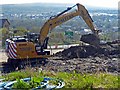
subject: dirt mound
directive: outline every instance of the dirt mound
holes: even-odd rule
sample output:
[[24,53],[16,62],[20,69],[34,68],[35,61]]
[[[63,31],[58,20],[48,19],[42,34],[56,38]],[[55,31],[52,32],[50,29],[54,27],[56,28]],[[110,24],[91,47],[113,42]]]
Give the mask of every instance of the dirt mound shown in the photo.
[[71,72],[75,71],[79,73],[98,73],[102,72],[109,73],[117,74],[120,73],[120,69],[119,69],[118,65],[120,54],[120,50],[118,42],[117,43],[115,42],[110,42],[109,45],[105,43],[102,43],[100,47],[102,48],[98,48],[91,45],[85,46],[77,46],[71,47],[55,54],[56,57],[52,57],[48,59],[48,63],[41,67],[42,69],[46,71],[48,70],[58,72]]
[[71,72],[75,71],[81,73],[97,73],[101,72],[112,73],[120,73],[120,69],[118,68],[118,64],[120,56],[120,49],[118,48],[119,46],[118,44],[112,45],[112,48],[111,45],[105,44],[106,45],[102,45],[101,48],[98,48],[91,45],[83,46],[77,46],[71,47],[67,49],[64,50],[64,51],[56,53],[55,56],[59,56],[57,57],[58,59],[53,60],[53,58],[49,59],[48,65],[47,63],[44,68],[43,66],[43,69],[47,70],[49,69],[54,71]]
[[116,55],[116,56],[120,55],[120,50],[111,48],[98,48],[91,45],[86,45],[88,46],[77,46],[71,47],[67,49],[64,50],[64,51],[56,53],[55,56],[57,56],[70,59],[77,58],[86,58],[90,56],[95,57],[100,55],[104,55],[105,57],[108,56],[109,57],[111,55]]

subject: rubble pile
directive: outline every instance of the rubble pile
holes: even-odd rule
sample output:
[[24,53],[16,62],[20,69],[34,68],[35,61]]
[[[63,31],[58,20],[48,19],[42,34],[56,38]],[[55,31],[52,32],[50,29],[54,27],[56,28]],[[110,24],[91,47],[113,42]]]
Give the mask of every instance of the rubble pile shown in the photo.
[[75,71],[81,73],[91,73],[102,72],[115,73],[119,73],[120,71],[119,67],[118,67],[120,56],[120,51],[119,46],[118,44],[110,45],[106,44],[104,45],[100,45],[102,46],[98,48],[96,47],[91,45],[77,46],[71,47],[67,49],[66,49],[61,52],[56,53],[54,57],[57,57],[57,59],[50,58],[48,59],[48,63],[43,66],[42,68],[46,70],[52,70],[58,72],[56,71],[69,72]]
[[83,46],[77,46],[71,47],[67,49],[64,50],[64,51],[56,53],[55,56],[57,56],[62,57],[66,59],[81,58],[87,58],[91,56],[94,57],[98,56],[103,55],[106,57],[114,56],[119,57],[120,53],[120,50],[117,48],[106,47],[102,48],[98,48],[94,46],[90,45],[87,45]]

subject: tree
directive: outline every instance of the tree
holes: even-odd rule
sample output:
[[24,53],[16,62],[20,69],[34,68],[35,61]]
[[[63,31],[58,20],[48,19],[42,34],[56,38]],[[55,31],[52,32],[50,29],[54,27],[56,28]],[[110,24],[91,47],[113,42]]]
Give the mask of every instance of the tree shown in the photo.
[[14,32],[14,36],[20,36],[25,35],[28,31],[28,30],[22,27],[17,27],[19,28],[15,28],[17,29],[12,32]]
[[49,34],[50,39],[49,40],[49,44],[57,44],[55,43],[59,44],[63,44],[65,37],[64,38],[64,33],[60,32],[59,33],[57,32],[53,32]]
[[2,42],[2,46],[4,47],[6,39],[10,37],[10,35],[8,29],[4,28],[1,28],[0,31],[0,39]]

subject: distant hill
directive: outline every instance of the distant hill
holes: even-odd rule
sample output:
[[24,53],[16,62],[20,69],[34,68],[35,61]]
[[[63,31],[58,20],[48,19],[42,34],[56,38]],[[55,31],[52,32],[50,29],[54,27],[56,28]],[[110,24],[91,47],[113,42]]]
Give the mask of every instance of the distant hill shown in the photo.
[[[3,7],[1,8],[7,7],[11,7],[9,8],[16,7],[21,7],[25,8],[30,7],[64,7],[62,8],[71,6],[74,4],[67,4],[53,3],[26,3],[24,4],[6,4],[0,5],[1,6]],[[98,7],[88,6],[84,5],[87,9],[92,10],[99,10],[104,9],[102,10],[111,9],[113,10],[114,8]]]
[[[0,12],[0,18],[6,18],[11,22],[10,27],[14,29],[21,27],[23,27],[27,29],[28,30],[39,32],[39,29],[42,27],[46,20],[47,20],[52,16],[54,16],[58,14],[64,10],[68,7],[70,7],[74,5],[72,4],[63,4],[55,3],[57,4],[49,3],[32,3],[30,4],[16,4],[0,5],[2,8]],[[118,10],[115,10],[110,8],[98,7],[88,6],[84,5],[87,9],[91,16],[96,26],[102,30],[102,31],[106,33],[111,31],[112,33],[116,31],[117,31],[118,25]],[[77,32],[81,30],[81,31],[87,28],[88,28],[84,21],[83,21],[81,17],[79,20],[79,17],[76,17],[63,24],[56,28],[55,28],[57,32],[62,31],[68,30],[70,29]]]
[[[34,14],[32,13],[37,14],[35,13],[40,14],[42,12],[49,12],[47,11],[52,12],[60,12],[64,10],[68,7],[70,7],[74,5],[72,4],[63,4],[55,3],[57,4],[53,3],[31,3],[29,4],[10,4],[0,5],[0,7],[3,9],[0,9],[0,14],[4,14],[2,13],[7,14],[11,14],[12,13],[13,14],[18,13],[16,14],[24,13],[24,14],[29,13],[32,14],[30,13]],[[101,10],[99,11],[106,10],[115,10],[110,8],[99,7],[87,6],[83,5],[89,10],[89,13],[92,9],[92,11],[96,11]]]

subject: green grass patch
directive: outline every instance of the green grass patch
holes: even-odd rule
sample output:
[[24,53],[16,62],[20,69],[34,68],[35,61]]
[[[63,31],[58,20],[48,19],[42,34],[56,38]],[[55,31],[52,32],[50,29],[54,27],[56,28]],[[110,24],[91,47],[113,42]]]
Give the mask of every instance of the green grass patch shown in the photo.
[[[32,85],[32,87],[36,87],[37,86],[37,82],[38,83],[44,79],[39,78],[42,77],[50,77],[58,79],[60,79],[64,80],[65,84],[65,87],[63,88],[76,88],[89,89],[91,90],[93,88],[118,88],[120,83],[119,78],[120,80],[120,76],[118,75],[111,74],[107,73],[91,74],[82,74],[74,72],[73,73],[61,72],[56,72],[58,73],[52,72],[43,71],[39,72],[30,70],[24,70],[26,71],[13,72],[8,74],[2,77],[4,78],[6,78],[4,79],[8,81],[9,79],[9,81],[12,80],[20,79],[28,77],[32,77],[31,87]],[[22,87],[23,82],[19,81],[18,81]],[[27,88],[27,84],[23,84],[26,85]],[[18,85],[14,86],[17,87],[17,86]],[[55,83],[54,81],[53,83]],[[28,86],[29,88],[29,85]]]
[[30,89],[30,84],[27,83],[19,79],[17,79],[17,83],[14,83],[12,87],[12,89]]

